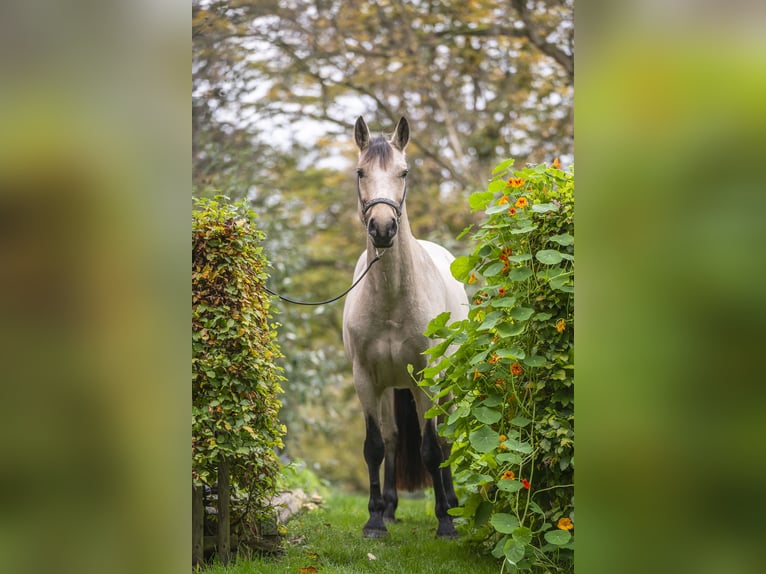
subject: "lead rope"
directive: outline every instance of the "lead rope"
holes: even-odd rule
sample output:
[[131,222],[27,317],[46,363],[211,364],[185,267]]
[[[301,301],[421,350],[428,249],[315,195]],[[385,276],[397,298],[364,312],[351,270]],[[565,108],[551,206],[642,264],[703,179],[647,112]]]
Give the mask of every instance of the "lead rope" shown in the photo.
[[347,289],[339,295],[328,300],[316,302],[307,302],[295,300],[277,293],[264,286],[264,290],[268,293],[279,298],[280,300],[294,304],[308,306],[317,306],[332,303],[344,297],[353,289],[354,289],[370,270],[374,264],[380,260],[385,253],[385,249],[379,252],[376,248],[376,254],[360,277]]

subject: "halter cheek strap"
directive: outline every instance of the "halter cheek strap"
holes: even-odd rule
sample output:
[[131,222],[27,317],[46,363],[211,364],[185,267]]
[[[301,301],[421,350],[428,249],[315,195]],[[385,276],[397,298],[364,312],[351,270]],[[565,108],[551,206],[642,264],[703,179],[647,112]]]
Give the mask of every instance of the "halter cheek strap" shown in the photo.
[[397,222],[400,220],[404,203],[406,198],[407,188],[407,182],[405,177],[405,183],[404,192],[401,201],[398,203],[393,200],[386,198],[375,198],[369,201],[364,201],[361,195],[360,186],[360,177],[357,177],[357,193],[362,212],[362,219],[366,224],[366,214],[375,204],[385,204],[393,208],[396,214]]

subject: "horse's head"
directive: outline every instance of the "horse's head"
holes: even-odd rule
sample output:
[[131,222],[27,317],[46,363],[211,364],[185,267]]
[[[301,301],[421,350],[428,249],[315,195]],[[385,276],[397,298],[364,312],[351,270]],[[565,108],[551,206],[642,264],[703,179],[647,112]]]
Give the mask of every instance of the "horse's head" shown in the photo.
[[390,140],[382,136],[371,138],[368,127],[361,115],[356,121],[354,133],[355,141],[360,151],[357,167],[357,188],[362,220],[373,243],[376,248],[390,248],[398,231],[406,194],[407,165],[404,152],[409,140],[409,128],[407,120],[402,116]]

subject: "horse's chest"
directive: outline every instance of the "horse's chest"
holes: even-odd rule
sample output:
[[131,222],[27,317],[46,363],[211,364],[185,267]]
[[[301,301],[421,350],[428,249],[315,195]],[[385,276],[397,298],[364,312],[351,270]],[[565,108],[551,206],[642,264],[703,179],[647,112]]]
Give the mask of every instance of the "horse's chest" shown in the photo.
[[409,378],[406,365],[411,364],[419,371],[424,365],[425,361],[422,352],[429,347],[429,340],[422,334],[425,329],[425,325],[421,325],[410,317],[409,321],[387,319],[372,322],[362,345],[362,353],[368,366],[382,375]]

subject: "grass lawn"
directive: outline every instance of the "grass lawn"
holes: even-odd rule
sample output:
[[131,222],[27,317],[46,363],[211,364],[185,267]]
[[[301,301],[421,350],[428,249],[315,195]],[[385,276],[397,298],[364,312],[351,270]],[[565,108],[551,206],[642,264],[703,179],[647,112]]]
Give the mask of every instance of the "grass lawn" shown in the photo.
[[287,524],[286,553],[279,557],[243,559],[226,567],[215,565],[204,570],[204,574],[267,574],[300,573],[353,574],[376,573],[405,574],[499,574],[501,564],[490,556],[482,554],[459,540],[443,540],[435,538],[436,520],[433,515],[432,498],[416,499],[400,499],[397,515],[401,522],[388,526],[390,535],[385,539],[368,540],[362,537],[361,530],[368,517],[366,496],[335,493],[328,498],[321,509],[298,516]]

